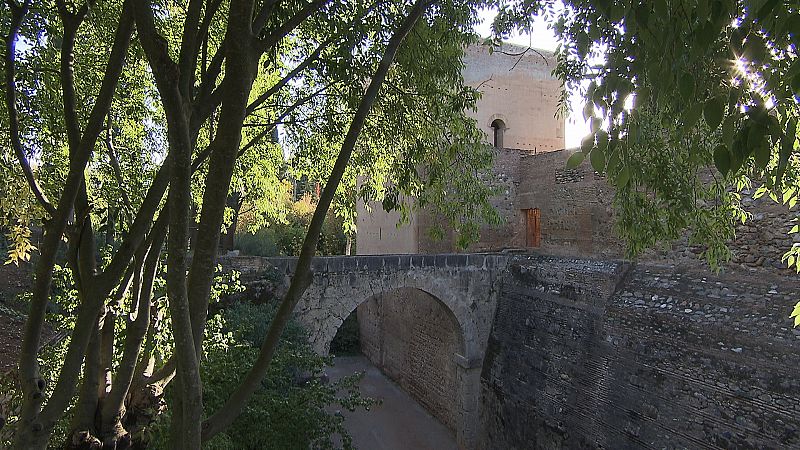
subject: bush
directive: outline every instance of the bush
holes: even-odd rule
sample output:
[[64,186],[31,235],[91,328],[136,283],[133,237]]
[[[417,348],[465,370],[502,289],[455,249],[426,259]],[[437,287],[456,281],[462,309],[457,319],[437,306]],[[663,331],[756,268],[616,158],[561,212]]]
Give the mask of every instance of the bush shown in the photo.
[[[296,256],[300,253],[316,204],[310,195],[304,195],[300,200],[290,203],[285,221],[273,223],[270,227],[260,229],[254,233],[237,233],[234,245],[242,254],[254,256],[275,256],[279,255]],[[317,247],[317,254],[322,255],[339,255],[344,254],[347,240],[343,230],[344,226],[342,220],[330,211],[325,220]]]
[[236,234],[234,248],[240,251],[244,255],[269,257],[276,256],[280,254],[277,242],[276,234],[274,228],[263,228],[253,233],[240,233]]
[[[211,440],[205,447],[209,449],[282,449],[334,448],[333,435],[340,435],[345,448],[352,448],[351,440],[343,425],[343,416],[328,411],[334,408],[352,410],[360,406],[368,407],[374,402],[360,395],[357,386],[363,374],[356,374],[335,383],[328,383],[323,373],[324,367],[332,362],[329,358],[317,355],[308,342],[306,332],[295,322],[290,322],[283,334],[267,375],[245,410],[228,429]],[[255,361],[273,315],[273,307],[239,302],[209,321],[205,360],[202,365],[203,395],[207,412],[213,412],[222,405]],[[157,448],[168,448],[166,433],[169,427],[169,414],[164,414],[154,428],[151,445]]]

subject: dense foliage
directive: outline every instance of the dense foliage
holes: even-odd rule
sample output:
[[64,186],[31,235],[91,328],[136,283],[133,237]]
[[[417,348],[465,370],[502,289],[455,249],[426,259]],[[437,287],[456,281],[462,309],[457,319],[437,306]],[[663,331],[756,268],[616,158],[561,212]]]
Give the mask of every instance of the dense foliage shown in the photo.
[[[275,449],[334,448],[338,441],[346,448],[351,448],[350,437],[343,425],[342,409],[353,410],[359,407],[369,408],[373,400],[360,396],[357,386],[363,374],[355,374],[336,381],[329,381],[323,371],[324,367],[331,364],[331,359],[317,355],[308,343],[305,331],[296,323],[290,322],[284,332],[267,376],[248,407],[228,429],[207,443],[206,447],[212,449]],[[211,408],[219,407],[230,394],[237,381],[255,361],[274,311],[273,306],[238,303],[211,319],[208,329],[210,346],[206,349],[206,362],[203,367],[204,399]],[[168,432],[169,414],[161,415],[150,434],[150,445],[155,448],[169,448]],[[173,390],[168,390],[167,398],[175,394]]]
[[[361,376],[357,374],[330,383],[324,376],[323,368],[332,363],[331,359],[318,356],[308,343],[306,332],[296,323],[290,322],[283,335],[267,378],[254,396],[251,405],[230,428],[209,442],[208,448],[231,449],[256,448],[332,448],[333,439],[339,438],[348,447],[349,436],[343,425],[343,416],[336,414],[337,410],[371,406],[373,401],[361,396],[356,387]],[[237,381],[254,361],[274,311],[274,306],[235,303],[211,318],[206,331],[209,344],[204,351],[204,369],[202,373],[205,399],[210,407],[218,407],[227,397]],[[55,275],[55,291],[49,321],[58,332],[42,352],[41,358],[48,374],[55,377],[63,364],[67,343],[63,338],[74,324],[70,313],[77,305],[74,284],[68,268],[58,268]],[[8,422],[0,431],[0,446],[9,447],[21,403],[19,384],[13,374],[0,374],[0,389],[3,393],[4,417]],[[152,448],[169,448],[168,433],[170,413],[167,409],[163,414],[150,416],[136,437],[137,443]],[[243,290],[237,274],[218,274],[215,282],[214,299]],[[167,331],[169,318],[165,317],[162,323],[154,326],[154,339],[161,339],[160,343],[148,345],[161,352],[152,357],[163,359],[171,344]],[[68,436],[74,403],[56,426],[56,436]],[[123,348],[117,346],[114,357],[119,362]],[[175,391],[168,388],[166,392],[167,404]],[[51,448],[63,448],[63,442],[54,441]]]
[[[316,202],[311,195],[306,194],[296,201],[291,203],[284,219],[276,222],[265,228],[258,229],[255,233],[249,233],[245,230],[237,236],[237,248],[249,255],[272,256],[282,255],[289,256],[295,256],[299,255],[305,235],[316,207]],[[343,219],[330,212],[327,216],[317,246],[317,255],[340,255],[345,253],[347,238],[344,233]],[[274,248],[274,254],[267,253]]]
[[[339,242],[319,242],[329,210],[342,221],[345,234],[352,235],[355,198],[381,201],[384,207],[408,212],[420,205],[440,210],[465,239],[473,238],[477,222],[492,215],[479,173],[491,163],[491,152],[465,111],[474,106],[475,91],[463,85],[459,65],[464,46],[476,41],[471,29],[482,2],[407,0],[350,1],[190,0],[175,3],[158,0],[114,0],[98,2],[10,0],[2,5],[0,27],[5,41],[1,132],[9,145],[0,148],[0,228],[8,232],[10,261],[22,263],[38,252],[19,366],[22,400],[14,443],[15,448],[45,448],[55,432],[71,446],[128,446],[141,427],[137,414],[165,387],[179,390],[169,400],[171,447],[196,448],[227,429],[261,387],[290,314],[308,284],[310,260],[319,247],[328,252]],[[280,203],[287,179],[304,179],[323,186],[312,215],[302,214],[303,234],[293,229],[282,246],[301,256],[290,288],[280,303],[252,366],[213,412],[203,398],[204,348],[211,345],[205,332],[218,246],[223,230],[234,230],[243,207],[248,207],[255,224],[279,224],[292,213]],[[68,332],[59,370],[44,369],[38,358],[48,305],[54,303],[58,266],[71,269],[74,307],[63,310]],[[30,229],[44,232],[36,250],[31,246]],[[449,123],[450,127],[429,127],[426,123]],[[155,339],[163,331],[169,345]]]
[[[800,40],[800,2],[768,0],[625,0],[503,1],[495,1],[501,12],[494,24],[499,36],[516,27],[527,28],[534,16],[543,15],[560,38],[556,73],[570,89],[580,92],[586,100],[583,114],[591,123],[591,133],[570,161],[573,166],[587,160],[597,172],[605,174],[615,186],[619,228],[633,256],[648,247],[676,239],[688,229],[691,243],[705,246],[704,257],[715,267],[728,261],[731,254],[726,244],[732,238],[734,222],[748,220],[748,213],[740,207],[741,190],[756,187],[756,196],[768,195],[793,211],[800,195],[800,151],[797,144],[800,88],[800,61],[797,47]],[[799,269],[800,244],[796,244],[783,256],[786,263]],[[798,226],[788,226],[786,233],[798,233]]]

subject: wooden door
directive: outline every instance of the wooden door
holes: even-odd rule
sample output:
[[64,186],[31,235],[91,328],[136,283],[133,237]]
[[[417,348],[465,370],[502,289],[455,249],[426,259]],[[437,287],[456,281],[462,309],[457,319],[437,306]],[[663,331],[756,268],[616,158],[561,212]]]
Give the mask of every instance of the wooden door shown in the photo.
[[539,247],[541,244],[541,225],[540,208],[526,209],[526,247]]

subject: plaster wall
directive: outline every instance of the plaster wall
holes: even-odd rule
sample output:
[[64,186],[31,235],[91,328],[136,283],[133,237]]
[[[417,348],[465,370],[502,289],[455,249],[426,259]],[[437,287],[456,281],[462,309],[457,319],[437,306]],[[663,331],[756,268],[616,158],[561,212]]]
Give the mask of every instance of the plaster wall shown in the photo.
[[371,211],[368,211],[363,202],[359,200],[356,205],[357,215],[357,232],[356,255],[409,254],[419,253],[419,226],[417,214],[412,215],[409,223],[399,225],[401,217],[398,212],[385,212],[379,202],[371,202]]
[[505,147],[535,151],[541,153],[564,148],[564,120],[556,117],[557,105],[561,92],[561,82],[551,75],[556,63],[552,52],[529,49],[510,44],[505,45],[489,54],[489,47],[480,45],[472,46],[466,49],[462,74],[466,84],[478,89],[483,94],[477,103],[477,110],[470,114],[490,139],[493,135],[492,122],[500,118],[506,125],[503,142]]

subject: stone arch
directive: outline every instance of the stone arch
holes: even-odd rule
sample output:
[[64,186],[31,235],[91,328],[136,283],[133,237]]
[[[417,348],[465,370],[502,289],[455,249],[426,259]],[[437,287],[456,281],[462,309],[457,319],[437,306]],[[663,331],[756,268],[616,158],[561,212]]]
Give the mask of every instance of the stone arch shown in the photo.
[[298,305],[296,316],[307,326],[314,349],[321,354],[327,354],[335,334],[348,315],[366,300],[375,295],[401,288],[413,288],[432,296],[445,306],[457,323],[462,339],[462,354],[453,354],[457,375],[457,390],[452,400],[458,412],[455,427],[456,440],[461,448],[475,448],[479,419],[480,373],[496,304],[495,273],[492,269],[498,264],[498,260],[484,256],[446,255],[389,255],[380,257],[370,256],[324,261],[315,272],[313,281]]
[[493,146],[496,148],[504,148],[504,136],[506,128],[505,123],[499,119],[495,119],[491,125],[493,132]]
[[465,354],[465,338],[461,323],[451,308],[435,295],[422,288],[404,286],[400,286],[395,288],[375,293],[365,298],[352,309],[348,315],[354,314],[361,308],[371,302],[377,301],[381,299],[400,300],[396,297],[401,294],[417,295],[417,298],[425,298],[433,302],[439,306],[444,320],[453,327],[457,340],[457,347],[456,351],[460,354]]
[[486,123],[487,126],[491,128],[493,123],[498,120],[502,122],[506,129],[510,128],[508,126],[509,122],[505,115],[501,114],[492,114]]
[[353,273],[344,276],[350,279],[344,282],[336,275],[321,280],[315,279],[311,289],[317,292],[307,292],[306,297],[311,296],[308,307],[326,312],[324,319],[314,324],[311,338],[313,347],[321,354],[328,354],[331,342],[344,321],[358,306],[373,296],[383,293],[405,288],[416,289],[433,297],[445,307],[457,324],[460,331],[462,352],[461,357],[468,361],[482,358],[483,346],[473,337],[480,336],[474,313],[468,306],[464,299],[466,293],[461,290],[457,280],[442,273],[416,273],[412,270],[405,273],[401,272],[390,273],[366,280]]

